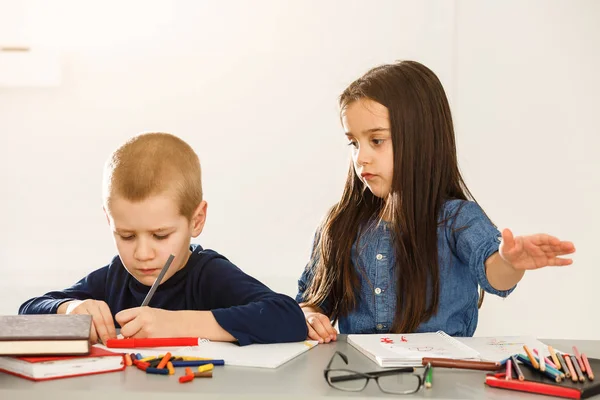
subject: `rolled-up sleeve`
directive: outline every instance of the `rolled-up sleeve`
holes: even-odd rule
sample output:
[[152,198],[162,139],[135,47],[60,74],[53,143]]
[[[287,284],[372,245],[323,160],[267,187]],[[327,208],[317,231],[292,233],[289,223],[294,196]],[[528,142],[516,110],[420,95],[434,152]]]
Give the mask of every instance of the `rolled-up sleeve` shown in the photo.
[[514,290],[516,286],[508,290],[501,291],[494,288],[490,283],[486,274],[485,262],[490,256],[499,250],[501,234],[484,212],[478,204],[472,201],[457,201],[453,203],[454,209],[453,213],[455,220],[450,226],[452,236],[455,247],[453,251],[464,264],[468,265],[471,273],[474,277],[481,288],[487,292],[502,297],[506,297]]

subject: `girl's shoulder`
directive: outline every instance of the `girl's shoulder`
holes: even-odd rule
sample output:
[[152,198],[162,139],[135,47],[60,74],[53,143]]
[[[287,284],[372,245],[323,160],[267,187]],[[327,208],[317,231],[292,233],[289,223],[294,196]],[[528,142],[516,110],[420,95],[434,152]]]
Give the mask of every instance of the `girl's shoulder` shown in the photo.
[[444,224],[466,222],[481,218],[487,219],[487,217],[482,209],[477,202],[469,200],[457,199],[450,199],[445,201],[440,212],[440,223]]

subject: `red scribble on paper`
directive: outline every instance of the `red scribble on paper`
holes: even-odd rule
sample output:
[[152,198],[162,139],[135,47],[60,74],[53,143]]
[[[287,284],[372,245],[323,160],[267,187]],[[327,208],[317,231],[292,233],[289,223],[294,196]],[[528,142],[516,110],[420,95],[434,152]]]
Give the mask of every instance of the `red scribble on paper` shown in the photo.
[[401,336],[401,341],[404,342],[408,342],[408,340],[403,336]]
[[393,344],[394,343],[393,340],[388,337],[383,337],[379,340],[383,343],[389,344]]

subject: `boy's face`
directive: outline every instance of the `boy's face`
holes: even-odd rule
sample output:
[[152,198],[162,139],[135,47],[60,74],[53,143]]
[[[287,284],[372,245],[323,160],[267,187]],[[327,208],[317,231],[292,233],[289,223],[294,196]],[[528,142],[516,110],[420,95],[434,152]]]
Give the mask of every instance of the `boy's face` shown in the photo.
[[148,286],[152,285],[171,254],[175,256],[161,283],[166,281],[185,265],[190,255],[189,245],[191,237],[197,237],[201,232],[205,223],[207,203],[203,200],[190,220],[180,214],[178,205],[172,196],[166,193],[151,196],[141,201],[133,202],[115,195],[111,201],[110,210],[105,207],[105,213],[113,233],[120,258],[128,272],[141,283]]
[[389,114],[386,107],[370,99],[359,99],[349,104],[342,113],[342,121],[351,149],[354,168],[357,175],[375,196],[382,198],[387,197],[392,187],[393,169],[393,149],[390,128]]

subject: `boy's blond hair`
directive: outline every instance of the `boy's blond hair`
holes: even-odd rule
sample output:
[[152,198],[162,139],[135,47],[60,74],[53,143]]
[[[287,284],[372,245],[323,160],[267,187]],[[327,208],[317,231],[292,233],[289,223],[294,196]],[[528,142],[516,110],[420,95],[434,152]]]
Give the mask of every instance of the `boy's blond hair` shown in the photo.
[[145,133],[132,138],[112,153],[105,166],[103,180],[103,199],[105,207],[109,210],[111,201],[116,195],[131,201],[142,201],[150,196],[159,194],[169,191],[174,194],[182,215],[190,219],[202,199],[201,170],[199,159],[196,153],[186,142],[175,136],[167,133]]

